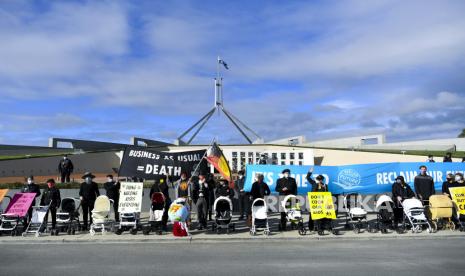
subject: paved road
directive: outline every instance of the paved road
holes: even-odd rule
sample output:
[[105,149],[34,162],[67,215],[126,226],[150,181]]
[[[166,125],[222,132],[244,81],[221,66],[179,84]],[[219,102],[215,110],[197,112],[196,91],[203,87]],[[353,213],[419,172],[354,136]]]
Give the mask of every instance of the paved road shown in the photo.
[[1,266],[0,275],[214,275],[220,273],[227,275],[288,275],[295,273],[299,275],[319,274],[330,275],[449,275],[453,274],[462,275],[465,268],[465,261],[463,254],[465,247],[465,238],[449,238],[438,240],[357,240],[293,241],[275,241],[223,242],[161,243],[81,244],[77,243],[51,244],[4,244],[0,252]]

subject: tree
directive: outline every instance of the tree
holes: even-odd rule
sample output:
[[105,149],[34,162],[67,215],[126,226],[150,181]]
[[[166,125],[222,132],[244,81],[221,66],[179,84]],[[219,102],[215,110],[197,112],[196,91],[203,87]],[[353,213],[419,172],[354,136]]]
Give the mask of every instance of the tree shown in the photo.
[[458,138],[465,138],[465,129],[461,130],[463,131],[458,135]]

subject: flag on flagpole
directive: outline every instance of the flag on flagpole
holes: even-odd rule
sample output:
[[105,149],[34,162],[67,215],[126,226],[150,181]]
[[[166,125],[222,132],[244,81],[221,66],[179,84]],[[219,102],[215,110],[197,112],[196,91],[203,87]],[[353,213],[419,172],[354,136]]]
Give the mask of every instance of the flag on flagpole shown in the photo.
[[207,150],[206,158],[209,163],[213,165],[218,172],[232,185],[231,180],[231,171],[228,163],[222,151],[216,143],[215,141],[212,146]]
[[224,61],[225,60],[220,59],[217,61],[225,67],[225,68],[229,70],[228,64]]

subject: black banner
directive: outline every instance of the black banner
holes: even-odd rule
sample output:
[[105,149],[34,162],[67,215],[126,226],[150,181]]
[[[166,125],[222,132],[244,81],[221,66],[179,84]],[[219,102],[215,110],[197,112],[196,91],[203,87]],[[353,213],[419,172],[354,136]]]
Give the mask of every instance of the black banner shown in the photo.
[[124,153],[119,171],[119,176],[134,177],[146,179],[157,179],[162,175],[170,175],[174,181],[179,178],[182,172],[186,172],[190,176],[200,162],[200,166],[197,173],[201,172],[203,173],[207,172],[207,161],[202,159],[206,151],[204,150],[181,152],[172,153],[156,151],[135,146],[131,146],[126,148]]

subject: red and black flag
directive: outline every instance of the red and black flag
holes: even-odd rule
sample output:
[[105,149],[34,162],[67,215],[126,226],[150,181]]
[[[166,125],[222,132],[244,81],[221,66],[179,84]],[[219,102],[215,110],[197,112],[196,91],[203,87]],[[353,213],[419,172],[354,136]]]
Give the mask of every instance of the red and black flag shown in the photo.
[[222,150],[218,146],[215,141],[212,146],[207,150],[206,158],[208,162],[214,166],[215,168],[224,178],[226,180],[231,184],[231,171],[228,162],[223,154]]

